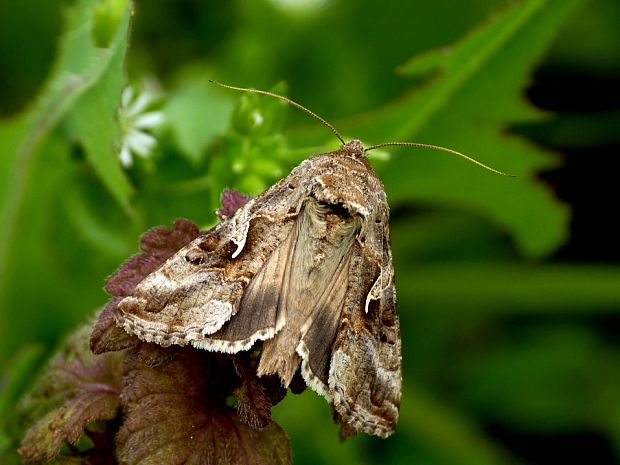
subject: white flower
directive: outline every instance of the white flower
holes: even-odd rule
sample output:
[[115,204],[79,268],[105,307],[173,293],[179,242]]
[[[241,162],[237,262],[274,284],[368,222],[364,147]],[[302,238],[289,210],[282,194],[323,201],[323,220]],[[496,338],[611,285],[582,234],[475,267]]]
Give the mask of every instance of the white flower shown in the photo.
[[132,87],[128,86],[123,90],[121,100],[121,106],[118,113],[118,118],[122,142],[119,157],[121,164],[126,168],[133,166],[133,154],[144,158],[148,158],[156,147],[157,141],[152,135],[147,132],[161,125],[164,121],[164,114],[160,111],[146,111],[151,104],[157,100],[156,94],[147,90],[137,95]]

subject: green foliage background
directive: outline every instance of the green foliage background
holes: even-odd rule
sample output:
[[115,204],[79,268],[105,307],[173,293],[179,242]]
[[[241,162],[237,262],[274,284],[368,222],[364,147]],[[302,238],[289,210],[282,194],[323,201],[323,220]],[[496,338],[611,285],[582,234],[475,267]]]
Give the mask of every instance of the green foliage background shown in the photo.
[[[341,445],[326,402],[312,393],[287,397],[274,414],[291,437],[295,463],[493,464],[542,463],[594,438],[598,464],[620,459],[620,346],[596,323],[615,316],[620,304],[620,266],[554,260],[556,252],[570,240],[571,207],[559,200],[538,174],[562,166],[562,157],[532,140],[568,150],[618,142],[619,113],[557,117],[537,109],[525,99],[525,90],[539,65],[613,75],[620,60],[620,5],[613,0],[441,1],[263,0],[151,2],[119,0],[27,1],[4,4],[0,22],[0,423],[0,457],[14,461],[11,418],[13,406],[61,340],[107,301],[102,282],[136,249],[142,231],[184,216],[206,227],[214,224],[220,193],[227,186],[257,195],[306,157],[338,146],[329,131],[277,101],[224,91],[208,84],[208,79],[283,92],[333,122],[346,138],[358,138],[369,144],[400,140],[438,144],[467,153],[517,178],[498,177],[446,154],[400,149],[372,157],[393,208],[392,233],[403,341],[404,393],[397,434],[387,440],[360,436]],[[166,124],[155,133],[160,145],[151,157],[125,170],[118,161],[120,133],[116,117],[124,85],[144,88],[153,81],[159,86]]]

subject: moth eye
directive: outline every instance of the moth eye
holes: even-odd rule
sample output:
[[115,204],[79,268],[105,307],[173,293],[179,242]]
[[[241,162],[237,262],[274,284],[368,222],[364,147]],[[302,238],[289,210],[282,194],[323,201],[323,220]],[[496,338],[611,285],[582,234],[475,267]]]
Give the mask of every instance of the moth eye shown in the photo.
[[375,223],[377,224],[381,224],[382,222],[382,220],[380,219],[375,219]]
[[291,190],[295,190],[297,186],[291,183],[289,185],[288,183],[288,188]]

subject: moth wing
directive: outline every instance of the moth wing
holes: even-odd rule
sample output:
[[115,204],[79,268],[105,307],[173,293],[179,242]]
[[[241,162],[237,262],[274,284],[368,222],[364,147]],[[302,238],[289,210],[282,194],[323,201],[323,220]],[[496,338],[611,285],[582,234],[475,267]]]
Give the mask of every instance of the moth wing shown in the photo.
[[246,288],[261,269],[270,270],[281,268],[278,257],[271,253],[285,241],[291,231],[302,194],[289,192],[287,185],[290,181],[291,175],[260,196],[252,200],[238,210],[233,217],[225,220],[212,230],[202,234],[174,255],[137,285],[131,294],[119,303],[116,318],[126,331],[144,340],[166,346],[173,344],[184,345],[189,343],[200,348],[230,352],[237,352],[248,348],[255,340],[275,331],[275,321],[273,313],[266,312],[262,319],[255,319],[254,331],[249,327],[244,329],[250,336],[244,341],[210,340],[209,336],[219,331],[241,309],[240,304]]
[[[361,431],[379,436],[386,437],[393,433],[398,419],[402,386],[400,329],[396,303],[393,268],[389,238],[387,227],[382,236],[383,247],[382,262],[380,268],[363,254],[357,272],[361,277],[368,276],[367,280],[361,279],[358,290],[350,293],[359,301],[346,304],[337,339],[333,347],[329,376],[330,393],[337,417],[343,426],[343,435],[348,436]],[[366,299],[366,304],[359,300],[359,294]]]
[[275,337],[265,342],[258,371],[259,375],[279,373],[284,385],[288,386],[301,361],[303,374],[308,384],[320,393],[326,393],[328,379],[329,357],[338,327],[348,283],[348,267],[359,221],[352,216],[334,212],[330,207],[310,198],[305,201],[295,227],[296,233],[284,248],[288,258],[285,269],[274,287],[279,299],[278,320],[282,322]]
[[297,235],[297,228],[293,226],[285,240],[277,247],[273,251],[260,269],[254,276],[246,288],[240,301],[238,310],[234,317],[218,331],[204,340],[193,345],[200,347],[227,352],[249,349],[258,340],[270,339],[284,326],[286,319],[284,304],[287,291],[288,275],[291,268],[291,262]]
[[335,341],[341,317],[342,309],[345,303],[349,280],[348,276],[350,257],[350,252],[335,271],[328,288],[316,304],[316,308],[313,313],[314,318],[303,336],[297,349],[302,359],[302,374],[306,382],[317,392],[327,396],[332,348]]

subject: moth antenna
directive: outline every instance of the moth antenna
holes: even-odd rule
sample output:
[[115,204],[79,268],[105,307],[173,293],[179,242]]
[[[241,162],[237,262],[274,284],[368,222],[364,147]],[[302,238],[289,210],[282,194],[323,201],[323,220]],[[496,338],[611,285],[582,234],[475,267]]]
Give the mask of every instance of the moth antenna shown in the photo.
[[307,108],[296,102],[284,96],[270,92],[256,89],[238,87],[225,84],[209,79],[209,82],[214,84],[223,88],[244,92],[248,92],[268,96],[279,99],[303,111],[330,129],[339,140],[343,146],[346,144],[343,138],[335,128],[331,124],[321,117]]
[[429,144],[410,142],[390,142],[388,143],[383,143],[375,145],[365,149],[365,152],[379,148],[392,146],[403,147],[425,148],[448,153],[458,156],[487,170],[499,175],[511,177],[517,177],[514,175],[497,170],[479,161],[460,152],[447,148]]

